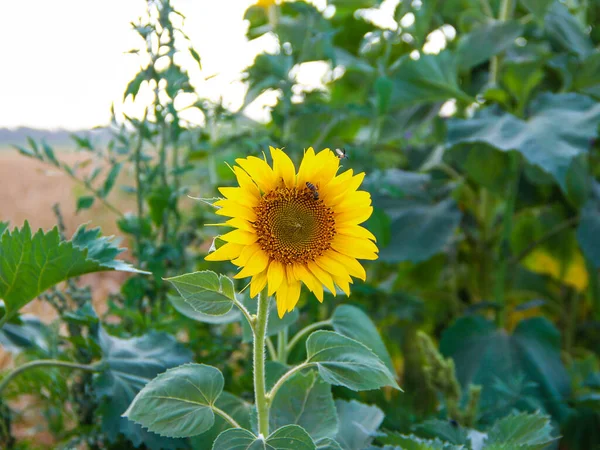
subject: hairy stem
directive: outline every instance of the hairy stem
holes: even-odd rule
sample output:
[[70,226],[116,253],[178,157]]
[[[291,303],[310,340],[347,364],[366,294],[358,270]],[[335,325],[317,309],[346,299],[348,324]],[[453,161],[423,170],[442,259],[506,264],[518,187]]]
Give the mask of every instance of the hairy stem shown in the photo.
[[281,377],[272,388],[269,393],[269,399],[272,401],[275,397],[276,394],[286,381],[292,377],[295,373],[299,372],[304,369],[310,367],[314,365],[314,363],[305,362],[291,369],[283,375]]
[[242,428],[240,424],[234,419],[224,411],[217,407],[213,405],[212,408],[215,413],[219,415],[226,421],[234,428]]
[[288,355],[298,342],[305,336],[310,333],[314,330],[332,325],[331,320],[326,320],[324,321],[316,322],[309,325],[302,329],[293,337],[289,343],[286,348],[286,353],[287,351]]
[[269,432],[269,406],[266,394],[265,379],[265,339],[269,308],[269,299],[266,289],[259,294],[257,316],[254,331],[254,340],[253,355],[255,400],[257,412],[258,432],[267,438]]

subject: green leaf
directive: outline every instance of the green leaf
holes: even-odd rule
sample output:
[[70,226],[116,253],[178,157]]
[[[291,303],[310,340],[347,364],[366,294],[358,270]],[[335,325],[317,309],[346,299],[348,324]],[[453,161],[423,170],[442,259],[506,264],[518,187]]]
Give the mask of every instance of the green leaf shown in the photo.
[[370,349],[358,342],[334,332],[326,331],[316,331],[310,335],[306,342],[307,356],[307,362],[315,364],[324,380],[331,384],[340,385],[356,391],[363,390],[377,389],[384,386],[391,386],[400,389],[394,377],[385,365]]
[[147,428],[151,431],[166,437],[181,438],[200,434],[210,429],[215,421],[213,406],[223,390],[224,382],[223,376],[219,370],[211,366],[200,364],[186,364],[169,370],[150,381],[137,395],[123,416]]
[[[216,407],[224,411],[234,419],[242,428],[251,429],[251,415],[255,410],[253,405],[225,391],[218,398],[215,403]],[[212,450],[214,442],[221,433],[232,426],[219,415],[216,415],[214,424],[212,428],[206,432],[200,435],[191,438],[191,442],[193,450]]]
[[506,450],[510,449],[529,450],[542,450],[558,438],[552,437],[552,427],[549,417],[541,414],[514,413],[509,416],[503,418],[497,421],[489,431],[484,446],[484,450]]
[[448,420],[430,419],[414,427],[415,431],[417,431],[420,436],[432,439],[438,438],[449,443],[457,445],[468,445],[468,439],[467,430],[456,423],[452,423]]
[[600,119],[600,104],[588,97],[573,93],[565,94],[556,94],[546,93],[538,97],[530,106],[531,116],[525,121],[495,108],[488,108],[478,112],[474,117],[468,120],[453,119],[448,122],[447,144],[449,147],[463,143],[486,143],[502,151],[518,150],[531,163],[540,167],[555,178],[565,192],[566,188],[566,176],[572,161],[577,156],[587,153],[590,140],[597,135],[597,124]]
[[459,224],[461,217],[461,213],[453,199],[447,199],[435,204],[429,204],[418,202],[397,202],[401,205],[407,205],[406,207],[394,208],[391,226],[392,236],[389,244],[380,250],[380,259],[387,262],[399,262],[404,261],[419,262],[424,261],[443,250],[452,237],[456,228]]
[[385,115],[388,110],[390,105],[391,95],[393,91],[394,85],[392,81],[387,77],[379,77],[375,82],[374,89],[375,87],[377,109],[379,115]]
[[99,195],[103,198],[107,196],[113,188],[119,174],[122,168],[122,163],[117,163],[112,166],[106,178],[102,187],[99,192]]
[[19,353],[25,350],[32,349],[38,349],[46,352],[50,350],[50,344],[51,334],[49,328],[36,317],[27,315],[23,315],[19,317],[19,323],[7,323],[0,331],[0,344],[4,351],[14,353]]
[[102,359],[106,369],[94,377],[93,386],[96,397],[100,404],[98,413],[102,420],[102,430],[111,442],[115,442],[121,433],[137,447],[143,443],[151,449],[174,448],[181,446],[182,441],[163,437],[145,430],[139,425],[122,416],[129,406],[138,392],[149,382],[159,374],[170,368],[189,362],[192,357],[192,353],[176,341],[170,334],[152,332],[136,338],[124,339],[108,335],[103,329],[99,328],[96,338],[102,351]]
[[466,71],[487,61],[492,57],[503,52],[513,46],[516,39],[522,35],[524,27],[518,21],[496,21],[487,23],[479,27],[467,34],[462,35],[457,48],[457,55],[458,65],[461,71]]
[[583,61],[577,65],[573,72],[573,89],[583,94],[589,95],[593,97],[597,100],[600,100],[600,52],[594,52]]
[[300,426],[316,441],[323,438],[334,438],[338,430],[338,421],[335,406],[331,392],[331,386],[325,382],[313,370],[305,373],[297,373],[281,387],[272,401],[270,412],[270,426],[274,429],[289,424],[295,424]]
[[390,433],[385,438],[381,438],[382,442],[394,445],[398,445],[398,447],[385,446],[384,449],[389,450],[459,450],[466,448],[461,445],[455,445],[444,442],[438,439],[425,439],[412,435],[404,435],[397,433]]
[[114,245],[110,238],[100,236],[100,228],[88,230],[83,226],[78,229],[70,241],[61,241],[57,227],[46,233],[40,230],[33,236],[29,225],[26,221],[22,228],[3,233],[0,239],[0,298],[4,300],[7,317],[12,316],[23,306],[49,288],[66,279],[94,272],[114,270],[143,273],[122,261],[113,259],[124,250]]
[[335,11],[336,16],[340,17],[354,14],[357,9],[373,8],[380,4],[383,0],[330,0],[328,3],[335,6],[336,10]]
[[0,221],[0,236],[8,229],[9,223],[10,222],[4,222]]
[[218,325],[232,323],[241,320],[241,312],[237,309],[233,308],[228,312],[219,316],[204,314],[195,310],[190,303],[186,302],[181,296],[173,295],[166,295],[169,301],[178,312],[187,317],[196,321],[206,323]]
[[327,438],[319,440],[320,441],[316,442],[316,446],[317,450],[343,450],[343,449],[339,443],[333,439]]
[[521,4],[531,13],[535,15],[537,19],[542,19],[544,18],[549,7],[553,2],[555,0],[521,0]]
[[331,320],[334,330],[343,335],[353,339],[363,344],[374,352],[387,367],[393,375],[395,371],[391,358],[379,333],[375,325],[368,316],[359,308],[349,305],[340,305],[335,310]]
[[471,98],[461,90],[458,84],[458,71],[455,57],[448,50],[435,55],[422,54],[418,60],[414,60],[407,57],[403,60],[395,71],[393,79],[395,85],[392,100],[392,104],[401,104],[405,107],[415,103],[444,101],[455,98],[470,102]]
[[213,450],[316,450],[316,446],[306,431],[297,425],[288,425],[277,430],[270,435],[265,439],[261,437],[257,437],[249,431],[242,429],[233,429],[227,430],[219,435],[213,446]]
[[93,205],[95,198],[94,196],[82,196],[77,198],[76,212],[78,213],[79,211],[88,209]]
[[165,279],[172,283],[183,298],[195,311],[208,315],[219,316],[226,314],[232,309],[234,303],[235,297],[233,282],[227,277],[223,275],[218,275],[211,271],[201,271]]
[[372,441],[373,437],[384,419],[384,414],[378,407],[364,404],[354,400],[350,401],[340,400],[336,400],[336,405],[339,421],[339,429],[335,440],[339,443],[343,450],[361,450],[368,446]]
[[596,268],[600,268],[600,246],[598,242],[600,234],[600,203],[596,202],[593,200],[589,200],[581,210],[581,217],[577,232],[577,239],[582,250],[585,255]]
[[545,28],[548,35],[557,45],[566,50],[576,54],[581,58],[585,57],[595,50],[591,41],[576,18],[570,13],[567,7],[558,1],[554,1],[551,6],[545,18]]
[[[517,382],[519,377],[523,377],[525,382],[536,384],[536,389],[528,395],[537,400],[537,404],[542,405],[558,419],[565,413],[563,402],[570,390],[568,374],[561,360],[559,331],[546,319],[539,317],[520,322],[511,335],[496,327],[489,321],[480,316],[467,316],[459,319],[450,327],[443,332],[440,344],[440,350],[444,356],[453,358],[456,366],[456,375],[464,389],[471,384],[482,385],[482,390],[480,407],[484,412],[487,407],[497,408],[504,404],[508,410],[521,405],[520,401],[526,401],[524,393],[507,396],[502,384],[509,384]],[[506,404],[507,400],[515,402]]]

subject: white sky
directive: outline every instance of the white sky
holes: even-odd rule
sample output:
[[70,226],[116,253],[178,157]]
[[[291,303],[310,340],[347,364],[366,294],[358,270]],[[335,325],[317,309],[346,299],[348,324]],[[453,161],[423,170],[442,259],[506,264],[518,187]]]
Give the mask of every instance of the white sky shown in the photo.
[[[123,111],[122,96],[127,84],[140,67],[140,57],[125,53],[141,44],[129,23],[145,14],[146,0],[0,0],[0,127],[18,127],[84,129],[107,124],[110,117],[110,107],[113,102],[117,111]],[[223,97],[225,104],[236,108],[241,104],[245,89],[240,77],[244,68],[251,64],[256,54],[277,44],[267,37],[249,43],[245,36],[244,12],[255,0],[173,0],[173,5],[186,16],[185,31],[202,57],[203,72],[189,73],[200,95],[215,99]],[[248,115],[259,119],[265,115],[263,106],[268,100],[245,110]],[[388,21],[398,0],[386,0],[382,8]],[[322,68],[314,68],[306,71],[317,82],[324,73]],[[137,115],[130,105],[124,105],[129,114]],[[219,75],[205,82],[204,77],[215,74]],[[315,3],[325,4],[325,0],[315,0]]]

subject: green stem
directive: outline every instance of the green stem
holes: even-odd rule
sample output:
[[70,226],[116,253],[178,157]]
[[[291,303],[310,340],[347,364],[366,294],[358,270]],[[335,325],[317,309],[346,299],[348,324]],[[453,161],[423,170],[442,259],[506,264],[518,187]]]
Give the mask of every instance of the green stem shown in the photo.
[[294,347],[304,336],[317,329],[328,326],[331,326],[332,324],[331,320],[322,321],[313,323],[302,329],[293,337],[289,343],[286,348],[286,352],[289,354]]
[[278,355],[274,345],[272,341],[268,336],[266,339],[267,350],[268,349],[270,357],[272,361],[278,361]]
[[497,279],[495,285],[495,299],[499,309],[497,317],[497,326],[503,328],[506,321],[506,304],[505,295],[507,274],[507,270],[509,262],[510,244],[510,239],[512,231],[514,210],[515,210],[516,200],[520,178],[520,155],[514,151],[510,155],[510,169],[509,180],[513,181],[509,189],[508,198],[507,198],[504,212],[503,231],[499,246]]
[[288,328],[286,327],[278,333],[278,348],[277,353],[279,362],[283,364],[287,364],[287,354],[288,332]]
[[224,411],[217,407],[213,405],[212,408],[215,413],[219,415],[226,421],[234,428],[242,428],[240,424],[234,419]]
[[244,305],[236,299],[234,299],[234,303],[240,310],[245,317],[249,325],[253,332],[255,331],[255,319]]
[[268,395],[271,402],[275,397],[275,396],[278,391],[287,380],[291,378],[294,374],[306,368],[310,367],[314,365],[314,363],[305,362],[291,369],[283,375],[281,377],[271,389]]
[[[503,22],[511,19],[514,9],[513,0],[502,0],[500,7],[499,21]],[[492,58],[490,65],[490,84],[495,85],[497,81],[499,69],[499,55],[497,55]]]
[[89,365],[67,362],[68,361],[52,360],[36,360],[22,365],[22,366],[16,368],[5,377],[0,383],[0,394],[13,378],[25,371],[37,367],[48,366],[78,369],[91,372],[99,372],[102,370],[96,365]]
[[258,431],[266,438],[269,433],[269,406],[266,394],[265,381],[265,339],[269,308],[269,299],[266,289],[259,294],[257,316],[254,332],[254,346],[253,350],[254,378],[255,400],[257,412]]

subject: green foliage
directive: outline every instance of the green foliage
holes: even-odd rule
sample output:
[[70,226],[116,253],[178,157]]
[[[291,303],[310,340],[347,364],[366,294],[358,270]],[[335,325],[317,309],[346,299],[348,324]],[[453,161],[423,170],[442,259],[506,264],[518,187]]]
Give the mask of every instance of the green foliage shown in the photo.
[[311,334],[306,343],[307,355],[307,362],[316,365],[322,378],[330,384],[341,385],[353,390],[364,390],[375,389],[385,386],[391,386],[400,389],[394,377],[383,363],[370,349],[358,342],[334,332],[324,331],[318,331]]
[[147,384],[138,394],[123,415],[133,421],[158,434],[169,437],[188,437],[203,433],[211,428],[215,422],[214,405],[223,390],[224,380],[220,371],[214,367],[198,364],[187,364],[170,370],[160,375]]
[[266,449],[281,450],[314,450],[316,447],[309,435],[301,427],[294,425],[288,425],[277,430],[267,437],[257,437],[247,430],[239,429],[233,429],[223,432],[216,440],[213,447],[214,450],[227,450]]
[[62,240],[57,227],[45,234],[41,229],[33,235],[29,225],[26,221],[24,226],[2,234],[0,242],[0,296],[4,301],[5,307],[4,322],[15,314],[19,309],[49,288],[66,279],[94,272],[116,270],[130,272],[141,272],[128,264],[114,259],[124,249],[119,249],[109,238],[101,237],[99,228],[88,230],[82,225],[69,241]]
[[360,450],[366,448],[372,441],[375,433],[383,421],[384,415],[382,411],[377,407],[373,405],[366,405],[353,400],[353,401],[336,400],[336,407],[339,420],[339,427],[337,435],[335,439],[343,450]]
[[221,316],[228,313],[232,309],[235,299],[235,295],[232,281],[225,276],[217,274],[211,271],[202,271],[179,276],[168,279],[176,288],[182,297],[194,310],[203,314],[214,316]]

